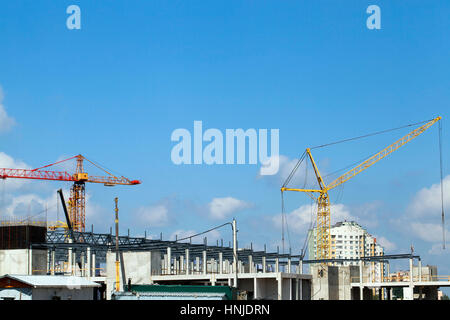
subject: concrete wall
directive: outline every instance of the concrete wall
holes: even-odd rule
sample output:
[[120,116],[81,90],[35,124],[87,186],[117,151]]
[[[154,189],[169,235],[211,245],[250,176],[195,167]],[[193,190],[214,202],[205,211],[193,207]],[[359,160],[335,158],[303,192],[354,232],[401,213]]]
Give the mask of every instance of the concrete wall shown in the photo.
[[316,265],[310,265],[310,269],[312,276],[312,281],[311,300],[329,300],[328,280],[327,271],[327,267]]
[[30,266],[32,270],[34,270],[32,274],[46,274],[47,268],[47,250],[39,250],[35,249],[31,250],[27,249],[10,249],[8,250],[0,250],[0,276],[6,274],[31,274]]
[[276,281],[269,279],[260,279],[263,284],[262,283],[262,288],[264,289],[260,294],[261,298],[267,300],[277,300],[278,296],[277,292],[278,290],[278,286],[277,281]]
[[[312,291],[311,295],[313,300],[352,300],[352,293],[351,283],[359,283],[359,266],[326,266],[312,265],[310,268],[313,279],[312,280]],[[369,265],[363,267],[363,279],[367,280],[370,275],[370,270]],[[355,293],[353,294],[356,298]]]
[[339,300],[339,288],[340,290],[339,274],[340,268],[336,266],[328,266],[328,270],[327,274],[328,278],[328,300]]
[[[123,259],[123,266],[119,269],[120,279],[120,290],[122,291],[124,287],[123,284],[127,284],[129,278],[132,284],[148,284],[152,282],[151,278],[152,274],[158,276],[161,272],[161,255],[159,251],[145,251],[141,252],[135,251],[129,251],[127,252],[122,252],[121,256]],[[116,275],[116,265],[115,267],[116,256],[115,252],[108,252],[106,258],[106,293],[108,301],[112,295],[111,294],[115,287]],[[122,268],[124,269],[124,275],[122,272]]]
[[311,290],[312,284],[311,286],[311,281],[307,280],[299,280],[302,281],[302,289],[301,287],[302,293],[302,300],[311,300],[311,294],[312,294]]
[[[426,265],[428,266],[422,266],[422,280],[425,281],[433,281],[437,275],[437,266],[432,266]],[[414,280],[418,280],[419,273],[419,269],[418,266],[413,266],[413,274]]]

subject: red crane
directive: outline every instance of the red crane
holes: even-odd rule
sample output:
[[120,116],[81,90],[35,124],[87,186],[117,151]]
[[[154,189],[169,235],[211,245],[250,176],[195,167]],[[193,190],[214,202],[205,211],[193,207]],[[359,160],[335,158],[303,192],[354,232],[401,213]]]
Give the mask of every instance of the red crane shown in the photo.
[[[97,164],[81,155],[78,155],[73,157],[66,159],[35,169],[20,169],[0,168],[0,179],[15,178],[44,180],[63,181],[69,181],[73,182],[70,197],[68,202],[69,206],[69,215],[74,231],[85,232],[85,183],[101,183],[106,186],[123,185],[136,185],[142,183],[138,180],[131,180],[122,176],[118,177],[109,172]],[[41,170],[43,169],[76,158],[77,163],[75,173],[71,174],[66,171],[55,171]],[[109,176],[90,176],[84,170],[83,161],[86,160],[103,171]]]

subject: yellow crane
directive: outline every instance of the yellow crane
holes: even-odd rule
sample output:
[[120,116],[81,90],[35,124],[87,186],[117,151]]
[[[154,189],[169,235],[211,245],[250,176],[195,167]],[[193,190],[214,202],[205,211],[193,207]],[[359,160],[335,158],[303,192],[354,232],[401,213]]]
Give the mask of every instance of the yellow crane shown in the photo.
[[[331,245],[330,226],[331,228],[329,191],[337,187],[370,167],[379,161],[420,135],[442,118],[438,116],[391,144],[345,173],[327,185],[325,183],[316,164],[309,148],[305,151],[311,162],[319,188],[317,189],[308,189],[290,188],[286,187],[286,182],[281,188],[281,192],[290,191],[303,192],[307,194],[317,202],[317,231],[316,238],[317,242],[316,247],[316,260],[331,259]],[[298,168],[296,166],[288,179],[292,176],[293,172]]]

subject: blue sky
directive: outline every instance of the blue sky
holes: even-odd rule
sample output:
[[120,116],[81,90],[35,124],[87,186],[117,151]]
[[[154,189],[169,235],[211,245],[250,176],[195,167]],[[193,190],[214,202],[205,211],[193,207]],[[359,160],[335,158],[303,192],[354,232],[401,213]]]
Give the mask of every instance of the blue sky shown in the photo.
[[[213,1],[116,1],[109,3],[95,1],[3,1],[0,5],[0,84],[2,92],[0,104],[6,112],[0,137],[0,163],[37,167],[80,153],[130,178],[143,180],[140,186],[106,188],[101,185],[88,185],[88,227],[93,223],[96,231],[107,232],[113,224],[113,198],[119,195],[122,233],[130,227],[132,235],[170,236],[202,231],[236,217],[238,221],[240,245],[262,248],[265,243],[273,251],[280,242],[280,187],[290,167],[307,147],[443,116],[444,177],[448,175],[449,152],[447,122],[450,96],[449,21],[450,4],[446,1],[378,1]],[[448,251],[440,251],[440,213],[434,185],[439,183],[438,129],[434,127],[391,156],[345,184],[335,217],[355,219],[385,243],[389,253],[408,252],[412,242],[425,263],[438,265],[439,273],[450,274]],[[258,177],[259,165],[176,165],[171,162],[171,133],[179,127],[193,131],[193,120],[202,120],[204,128],[280,129],[280,153],[285,161],[277,176]],[[47,204],[49,218],[56,215],[56,188],[70,188],[66,183],[16,182],[0,182],[3,213],[24,214],[38,212]],[[405,129],[375,137],[318,150],[315,155],[322,171],[331,172],[373,153],[409,131]],[[311,203],[304,194],[285,194],[291,243],[295,254],[302,245],[308,223],[304,209]],[[381,30],[368,30],[366,8],[373,3],[381,7]],[[81,7],[81,30],[68,30],[66,9],[71,3]],[[230,230],[224,229],[209,236],[210,243],[223,238],[226,244],[230,239]],[[450,178],[446,194],[446,204],[450,204]]]

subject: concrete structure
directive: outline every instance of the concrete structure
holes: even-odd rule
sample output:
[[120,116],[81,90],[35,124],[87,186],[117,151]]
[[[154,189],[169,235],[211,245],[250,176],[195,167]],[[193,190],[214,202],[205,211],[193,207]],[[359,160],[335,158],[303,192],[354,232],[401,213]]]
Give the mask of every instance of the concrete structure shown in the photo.
[[[152,275],[156,275],[161,274],[161,256],[159,251],[129,251],[127,252],[120,252],[121,267],[119,271],[120,277],[120,290],[124,292],[125,286],[129,281],[134,284],[148,284],[151,280]],[[115,261],[116,257],[115,252],[107,252],[106,273],[106,298],[109,300],[115,287],[115,279],[116,275],[115,266]]]
[[[351,300],[355,298],[352,295],[352,282],[357,282],[360,275],[360,267],[351,265],[349,266],[334,266],[320,265],[316,264],[311,266],[312,282],[312,291],[311,296],[312,300]],[[370,269],[363,266],[363,275],[367,278],[370,273]]]
[[[265,273],[260,272],[256,273],[238,273],[238,282],[237,289],[241,292],[245,292],[247,299],[252,300],[256,299],[273,300],[310,300],[311,284],[311,275],[277,272],[267,272]],[[185,284],[190,285],[194,284],[213,285],[231,285],[234,278],[234,274],[231,273],[227,274],[210,274],[188,275],[174,275],[170,276],[166,275],[152,276],[152,284]]]
[[21,274],[30,275],[34,274],[39,275],[45,275],[47,272],[47,250],[31,249],[12,249],[8,250],[0,250],[0,275],[11,274]]
[[382,297],[384,299],[390,300],[394,297],[393,291],[400,292],[400,296],[396,295],[396,299],[409,300],[438,300],[438,288],[443,287],[450,287],[450,276],[442,277],[437,276],[437,270],[436,266],[426,266],[422,268],[420,258],[418,267],[413,265],[413,260],[411,257],[410,262],[410,270],[396,273],[391,276],[385,278],[384,281],[373,281],[370,276],[363,277],[352,282],[352,292],[355,292],[356,287],[360,291],[371,289],[370,292],[377,292],[378,297]]
[[[441,277],[437,276],[437,268],[434,266],[413,266],[411,257],[410,264],[412,272],[399,272],[390,277],[385,277],[383,281],[373,281],[370,266],[371,262],[361,260],[357,261],[360,266],[330,266],[317,264],[311,265],[312,279],[312,289],[311,298],[314,300],[362,300],[380,299],[387,300],[396,299],[411,300],[415,299],[434,300],[438,300],[438,287],[450,287],[450,277]],[[412,273],[414,277],[408,277]]]
[[65,276],[33,275],[5,275],[0,278],[0,300],[92,300],[95,298],[94,289],[101,285],[81,277]]
[[[172,284],[218,286],[234,286],[236,274],[231,261],[221,259],[222,255],[219,256],[219,261],[213,258],[207,258],[205,252],[201,253],[201,257],[193,257],[187,248],[183,259],[173,258],[169,247],[163,259],[159,251],[121,252],[123,267],[120,272],[121,282],[120,287],[122,291],[125,285],[129,281],[133,284]],[[265,268],[254,264],[251,257],[247,263],[238,260],[237,285],[238,290],[245,293],[248,299],[310,300],[311,276],[302,274],[300,268],[295,268],[292,264],[290,273],[282,272],[276,268],[271,268],[266,262]],[[107,259],[106,295],[109,300],[114,291],[115,275],[115,253],[107,252]],[[267,271],[272,269],[276,272]]]

